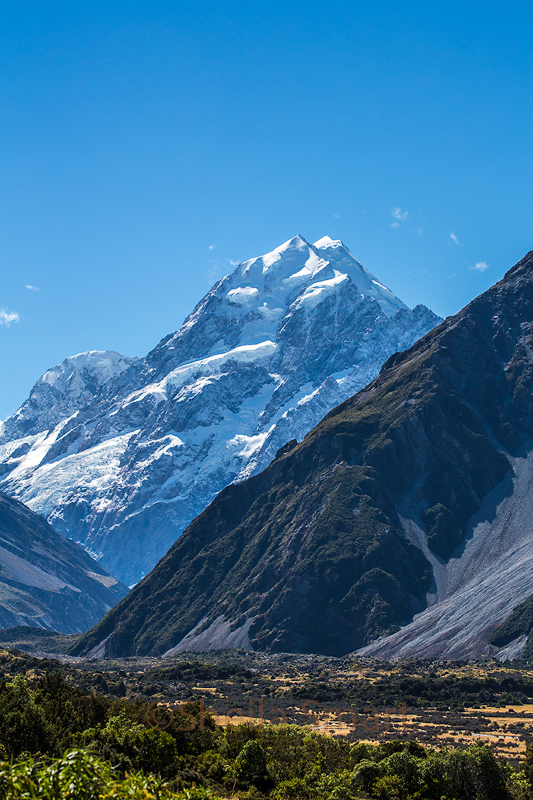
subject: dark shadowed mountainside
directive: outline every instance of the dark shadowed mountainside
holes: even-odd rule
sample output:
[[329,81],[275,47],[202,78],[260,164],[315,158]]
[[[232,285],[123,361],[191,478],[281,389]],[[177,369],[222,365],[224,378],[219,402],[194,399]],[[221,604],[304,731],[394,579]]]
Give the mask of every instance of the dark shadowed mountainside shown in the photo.
[[93,625],[114,605],[127,594],[127,588],[102,568],[78,545],[62,537],[46,521],[19,502],[0,493],[0,628],[27,625],[65,633],[74,633],[85,631]]
[[[453,639],[454,658],[481,652],[494,628],[531,592],[533,552],[513,569],[505,559],[530,548],[531,493],[520,488],[529,467],[529,447],[533,434],[533,253],[529,253],[497,284],[401,354],[390,357],[373,383],[329,413],[302,441],[283,448],[270,466],[258,475],[224,489],[143,581],[77,644],[76,652],[117,655],[148,654],[238,646],[268,651],[314,652],[337,655],[356,650],[385,635],[372,652],[382,655],[415,654],[408,649],[412,641],[423,655],[443,655]],[[469,620],[453,616],[461,611]]]

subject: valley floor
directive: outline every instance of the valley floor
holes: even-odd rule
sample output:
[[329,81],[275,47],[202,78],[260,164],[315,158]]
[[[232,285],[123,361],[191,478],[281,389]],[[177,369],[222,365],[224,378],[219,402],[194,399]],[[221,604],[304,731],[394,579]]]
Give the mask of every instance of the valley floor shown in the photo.
[[[7,679],[19,673],[34,680],[48,672],[60,671],[67,683],[89,693],[94,692],[113,698],[141,699],[151,704],[157,727],[157,704],[176,710],[186,702],[195,701],[221,725],[248,723],[258,726],[289,723],[350,741],[382,742],[395,739],[412,740],[431,748],[464,747],[483,740],[495,754],[516,765],[533,739],[533,667],[516,662],[502,664],[496,661],[450,662],[407,659],[394,662],[348,657],[339,659],[308,655],[269,655],[234,650],[200,654],[189,652],[173,658],[135,658],[95,661],[32,650],[40,641],[19,635],[19,641],[8,643],[30,651],[0,649],[0,678]],[[64,640],[47,637],[46,642],[51,648],[64,646]]]

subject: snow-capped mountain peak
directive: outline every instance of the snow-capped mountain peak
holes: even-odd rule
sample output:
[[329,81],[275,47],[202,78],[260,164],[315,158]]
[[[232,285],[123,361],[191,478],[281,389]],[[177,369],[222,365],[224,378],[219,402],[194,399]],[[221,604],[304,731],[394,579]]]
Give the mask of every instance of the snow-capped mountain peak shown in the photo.
[[[301,235],[297,235],[269,253],[245,262],[230,276],[232,287],[226,295],[233,301],[249,304],[254,298],[258,299],[262,292],[269,291],[280,301],[287,305],[302,288],[304,283],[316,278],[320,281],[330,280],[344,274],[356,287],[360,293],[376,300],[387,315],[391,316],[401,309],[407,309],[406,305],[359,263],[341,240],[334,240],[328,236],[323,237],[313,244],[308,243]],[[240,279],[242,286],[234,287],[235,281]]]
[[241,266],[243,275],[247,274],[254,265],[260,266],[263,273],[271,271],[274,266],[280,262],[287,264],[287,259],[298,257],[298,252],[303,251],[310,250],[310,245],[301,235],[297,235],[276,248],[265,255],[247,260]]
[[306,317],[306,327],[310,320],[309,312],[329,297],[330,304],[334,297],[341,298],[348,294],[354,295],[350,302],[359,304],[361,297],[376,301],[382,312],[391,318],[400,310],[407,310],[407,306],[358,262],[343,243],[326,236],[313,245],[299,234],[268,253],[248,260],[238,265],[232,273],[222,278],[200,302],[177,332],[161,342],[147,358],[153,369],[143,371],[148,382],[163,377],[159,368],[163,361],[165,370],[182,365],[185,359],[194,361],[229,351],[244,345],[256,345],[266,341],[275,341],[295,313],[299,318]]
[[286,301],[301,283],[315,276],[322,269],[328,264],[317,252],[301,235],[297,235],[267,254],[245,261],[228,277],[232,284],[238,282],[251,283],[259,292],[263,291],[272,292],[280,301]]
[[329,236],[325,236],[313,245],[321,257],[328,260],[332,267],[340,271],[346,271],[361,293],[376,300],[388,316],[394,315],[398,310],[407,309],[407,306],[370,272],[358,262],[347,247],[339,240],[332,240]]
[[106,351],[92,350],[68,357],[59,364],[46,371],[32,388],[29,398],[5,424],[1,432],[2,438],[32,434],[53,428],[57,423],[79,410],[105,386],[132,365],[138,359],[126,357],[115,351]]
[[298,235],[266,254],[244,262],[214,285],[175,333],[166,337],[136,365],[115,353],[107,370],[108,354],[84,354],[68,359],[38,381],[28,401],[0,434],[0,468],[4,473],[2,487],[48,518],[58,530],[73,537],[102,558],[102,564],[129,585],[150,569],[191,521],[225,485],[263,469],[287,441],[304,436],[328,411],[366,385],[392,353],[406,348],[440,321],[423,305],[411,311],[356,260],[343,243],[325,236],[313,245]]
[[40,381],[54,387],[63,395],[68,392],[73,395],[82,391],[83,383],[83,376],[90,375],[97,385],[102,385],[118,375],[131,364],[134,359],[128,358],[115,351],[102,351],[92,350],[68,357],[60,364],[44,373]]

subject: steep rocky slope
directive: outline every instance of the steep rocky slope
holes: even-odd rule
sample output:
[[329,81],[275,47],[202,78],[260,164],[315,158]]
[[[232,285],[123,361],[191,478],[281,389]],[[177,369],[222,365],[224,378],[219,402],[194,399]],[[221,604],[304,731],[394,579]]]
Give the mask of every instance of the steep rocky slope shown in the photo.
[[503,654],[505,658],[523,657],[529,660],[533,657],[533,594],[514,608],[510,615],[494,630],[490,639],[490,644],[500,648],[499,657]]
[[87,555],[79,545],[67,540],[51,528],[47,522],[19,502],[0,493],[0,628],[28,625],[66,633],[84,632],[93,625],[114,605],[127,594],[127,587],[120,583]]
[[488,640],[494,628],[530,593],[533,585],[532,499],[533,463],[530,448],[533,435],[533,256],[531,252],[497,284],[408,350],[390,357],[376,380],[327,415],[300,444],[291,442],[265,471],[221,492],[147,577],[80,642],[79,651],[121,655],[243,645],[261,650],[348,653],[388,633],[364,652],[380,655],[474,655],[491,650]]
[[0,470],[4,470],[3,489],[46,517],[57,530],[75,539],[112,572],[130,585],[151,569],[196,515],[228,484],[262,470],[288,440],[302,437],[332,408],[368,383],[392,353],[409,346],[441,320],[422,305],[410,310],[359,263],[342,243],[325,237],[312,245],[298,236],[264,256],[246,261],[215,285],[176,332],[166,337],[144,358],[132,363],[115,353],[106,372],[97,365],[103,360],[84,353],[47,372],[35,387],[29,400],[5,426],[0,439]]

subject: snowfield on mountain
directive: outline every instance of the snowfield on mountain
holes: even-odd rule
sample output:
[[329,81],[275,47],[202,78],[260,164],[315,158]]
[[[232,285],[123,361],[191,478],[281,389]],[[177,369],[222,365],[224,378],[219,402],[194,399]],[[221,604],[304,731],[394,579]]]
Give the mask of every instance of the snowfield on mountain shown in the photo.
[[143,359],[129,359],[117,353],[94,351],[72,357],[47,372],[33,387],[30,397],[0,429],[0,488],[46,518],[58,531],[82,544],[104,567],[130,586],[148,573],[190,523],[226,485],[261,471],[290,439],[301,440],[325,414],[373,380],[390,354],[407,349],[441,320],[422,304],[411,310],[356,260],[344,244],[326,237],[312,245],[298,235],[266,255],[246,261],[214,285],[178,330],[166,337]]

